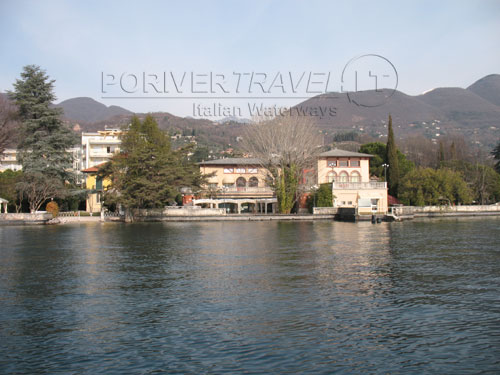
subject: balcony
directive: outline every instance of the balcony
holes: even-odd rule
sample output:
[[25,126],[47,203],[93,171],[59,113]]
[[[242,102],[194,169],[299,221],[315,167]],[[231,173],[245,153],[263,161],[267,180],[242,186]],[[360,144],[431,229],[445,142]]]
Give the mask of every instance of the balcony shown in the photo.
[[385,182],[334,182],[332,185],[332,189],[335,190],[356,190],[377,189],[386,189],[387,187],[387,183]]
[[224,188],[210,189],[206,189],[204,194],[210,195],[214,197],[272,197],[274,193],[270,187],[222,187]]

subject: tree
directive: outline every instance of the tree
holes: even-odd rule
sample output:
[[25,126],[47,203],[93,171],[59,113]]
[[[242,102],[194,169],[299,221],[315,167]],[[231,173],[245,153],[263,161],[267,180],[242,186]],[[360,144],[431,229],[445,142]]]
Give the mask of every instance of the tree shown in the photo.
[[322,142],[318,131],[307,117],[285,114],[274,118],[257,119],[254,123],[246,128],[242,145],[245,150],[260,161],[261,166],[267,171],[267,183],[274,190],[278,203],[278,213],[289,214],[300,196],[302,175],[304,170],[313,167]]
[[5,149],[15,142],[16,134],[16,125],[17,127],[16,118],[17,112],[15,106],[2,94],[0,94],[0,154],[2,154]]
[[[365,153],[373,155],[373,157],[370,161],[370,174],[379,177],[384,177],[384,169],[381,164],[388,163],[387,158],[387,148],[386,144],[379,142],[373,142],[364,144],[360,147],[359,152]],[[401,151],[397,150],[397,155],[400,174],[400,178],[404,177],[407,173],[415,167],[414,163],[407,159],[406,155],[404,155]]]
[[23,178],[16,186],[20,196],[20,200],[26,199],[29,203],[30,212],[33,213],[39,210],[43,203],[56,196],[62,196],[64,191],[64,187],[61,181],[52,177],[46,176],[39,172],[32,172],[28,174],[23,174]]
[[499,201],[500,201],[500,175],[492,167],[478,163],[473,163],[462,161],[453,160],[451,161],[442,163],[443,167],[449,168],[462,174],[463,178],[471,189],[473,194],[473,199],[481,204],[493,203]]
[[28,199],[31,212],[38,209],[46,199],[64,195],[64,182],[75,180],[72,171],[72,154],[67,151],[76,141],[76,136],[60,120],[61,109],[51,107],[51,103],[56,99],[53,90],[55,81],[49,79],[45,72],[35,65],[29,65],[24,67],[21,78],[16,80],[14,92],[9,92],[10,98],[14,100],[18,109],[18,116],[21,123],[20,142],[18,146],[18,159],[23,168],[23,179],[18,185],[21,194]]
[[436,205],[445,202],[459,204],[464,203],[464,204],[472,202],[472,192],[463,179],[460,173],[447,168],[442,168],[438,170],[430,168],[416,168],[408,173],[401,181],[399,198],[404,204],[421,206],[426,205]]
[[389,165],[387,173],[387,177],[389,192],[390,195],[397,196],[398,194],[398,188],[400,175],[398,158],[397,151],[392,124],[392,118],[389,114],[388,128],[387,153],[386,160]]
[[21,181],[22,175],[22,171],[13,171],[9,169],[3,172],[0,172],[0,197],[8,200],[11,207],[12,205],[17,212],[21,212],[22,202],[19,198],[18,193],[16,189],[16,185]]
[[72,169],[72,154],[66,151],[76,143],[76,135],[62,123],[60,117],[62,113],[61,109],[51,107],[51,103],[56,99],[54,92],[54,80],[50,80],[46,73],[37,66],[33,65],[27,65],[21,74],[21,79],[17,79],[14,85],[14,92],[9,92],[9,96],[14,100],[18,108],[18,113],[21,124],[21,138],[18,147],[18,157],[25,173],[36,172],[63,180],[73,180]]
[[492,154],[494,158],[496,161],[495,165],[495,169],[499,174],[500,172],[500,140],[499,140],[495,148],[493,149]]
[[152,116],[148,115],[142,122],[137,117],[133,117],[130,127],[122,139],[121,153],[115,156],[98,172],[101,177],[111,178],[112,186],[104,196],[105,204],[121,204],[130,214],[129,219],[133,220],[135,210],[145,208],[161,208],[168,204],[173,203],[181,187],[199,187],[204,181],[196,164],[189,161],[187,155],[191,148],[183,148],[176,150],[172,150],[169,136],[159,129],[158,125]]

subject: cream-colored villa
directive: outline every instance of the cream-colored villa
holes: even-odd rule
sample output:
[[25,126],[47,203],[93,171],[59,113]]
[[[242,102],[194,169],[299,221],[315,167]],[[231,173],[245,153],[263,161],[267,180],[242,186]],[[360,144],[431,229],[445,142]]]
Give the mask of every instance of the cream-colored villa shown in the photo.
[[225,159],[213,160],[199,163],[200,169],[202,174],[210,176],[204,193],[205,198],[193,200],[193,204],[213,208],[225,208],[227,212],[236,213],[248,212],[255,213],[272,213],[276,212],[277,199],[273,196],[273,191],[266,183],[266,173],[261,166],[257,159],[249,158],[229,158]]
[[377,213],[386,213],[388,205],[387,190],[387,182],[370,181],[369,166],[372,155],[335,149],[320,154],[317,162],[318,184],[328,183],[332,183],[332,192],[334,196],[334,207],[354,207],[358,209],[358,213],[362,214]]
[[[248,212],[255,213],[275,213],[277,201],[272,190],[266,183],[266,172],[260,165],[258,159],[246,158],[229,158],[225,159],[212,160],[199,163],[201,173],[210,176],[202,199],[194,199],[192,204],[212,208],[225,208],[227,212],[236,213]],[[385,182],[371,181],[369,173],[369,165],[372,155],[335,149],[320,154],[317,161],[316,180],[317,184],[331,183],[334,200],[334,207],[351,207],[358,208],[358,214],[387,213],[387,187]]]

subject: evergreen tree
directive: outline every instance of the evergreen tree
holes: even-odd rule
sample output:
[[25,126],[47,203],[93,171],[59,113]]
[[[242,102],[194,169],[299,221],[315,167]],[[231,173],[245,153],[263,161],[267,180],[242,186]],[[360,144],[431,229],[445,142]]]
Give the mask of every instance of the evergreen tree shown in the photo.
[[172,150],[169,136],[158,128],[157,124],[153,117],[149,115],[141,122],[137,117],[133,118],[131,124],[122,141],[121,153],[117,155],[106,165],[100,171],[100,175],[112,177],[112,188],[105,198],[106,204],[120,203],[133,215],[133,209],[152,208],[161,208],[174,201],[181,187],[199,187],[204,181],[197,165],[188,161],[187,155],[191,148],[182,148],[178,150]]
[[440,141],[439,144],[439,149],[438,162],[438,166],[440,163],[445,161],[445,157],[444,146],[442,141]]
[[492,154],[494,158],[496,161],[495,165],[495,169],[499,174],[500,172],[500,142],[499,140],[495,148],[493,149]]
[[51,103],[56,99],[53,90],[55,81],[49,79],[45,72],[35,65],[29,65],[24,67],[21,78],[16,80],[14,92],[9,92],[10,98],[14,100],[19,109],[19,118],[22,124],[20,142],[18,146],[18,159],[23,168],[24,174],[35,173],[42,174],[46,177],[55,178],[61,180],[72,180],[73,176],[70,171],[72,167],[72,155],[66,150],[76,143],[76,136],[62,122],[59,116],[63,113],[60,109],[51,107]]
[[387,173],[387,177],[389,190],[389,194],[397,197],[398,187],[400,174],[399,167],[398,152],[395,142],[394,134],[392,124],[392,118],[389,114],[388,131],[388,138],[386,152],[387,152],[386,157],[387,162],[389,165]]
[[457,158],[457,156],[455,142],[453,141],[450,147],[450,159],[452,160],[456,160]]

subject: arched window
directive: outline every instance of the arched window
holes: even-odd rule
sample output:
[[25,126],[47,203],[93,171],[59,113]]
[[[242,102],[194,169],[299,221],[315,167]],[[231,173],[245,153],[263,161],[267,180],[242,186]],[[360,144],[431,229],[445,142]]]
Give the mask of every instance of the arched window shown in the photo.
[[249,187],[258,187],[258,178],[256,177],[251,177],[249,180]]
[[361,181],[360,174],[356,171],[355,171],[351,173],[351,182],[359,182]]
[[236,186],[239,187],[246,187],[246,179],[243,177],[238,177],[236,181]]
[[348,173],[344,171],[342,173],[341,171],[339,178],[340,176],[340,182],[348,182]]
[[328,171],[327,177],[328,183],[336,182],[335,181],[337,176],[335,172],[331,171],[329,173]]

